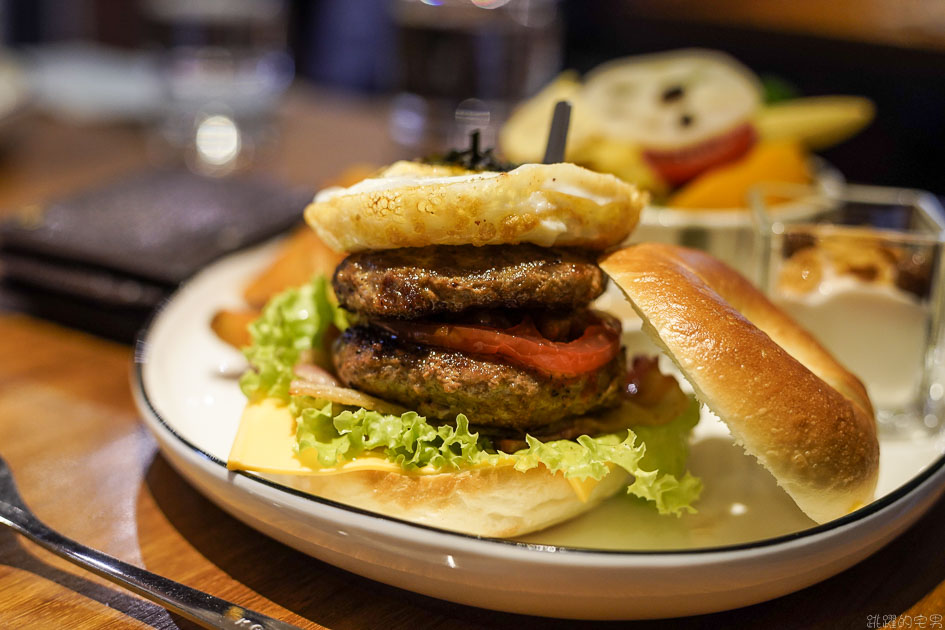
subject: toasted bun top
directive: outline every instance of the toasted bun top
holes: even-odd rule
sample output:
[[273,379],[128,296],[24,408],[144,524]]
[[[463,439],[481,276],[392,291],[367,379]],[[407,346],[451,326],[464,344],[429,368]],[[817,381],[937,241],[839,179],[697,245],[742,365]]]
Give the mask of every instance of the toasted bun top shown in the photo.
[[644,321],[644,329],[670,356],[694,388],[698,397],[728,425],[735,439],[771,473],[805,513],[817,522],[826,522],[871,502],[877,481],[879,450],[872,408],[863,385],[810,336],[739,274],[707,254],[671,245],[646,243],[619,250],[603,258],[600,266],[620,286]]
[[572,246],[603,250],[622,242],[635,226],[647,196],[633,186],[611,175],[597,173],[571,164],[527,164],[508,172],[476,172],[412,162],[397,162],[375,176],[348,188],[331,188],[321,191],[305,211],[306,220],[332,249],[351,252],[433,245],[488,245],[530,243],[542,246]]

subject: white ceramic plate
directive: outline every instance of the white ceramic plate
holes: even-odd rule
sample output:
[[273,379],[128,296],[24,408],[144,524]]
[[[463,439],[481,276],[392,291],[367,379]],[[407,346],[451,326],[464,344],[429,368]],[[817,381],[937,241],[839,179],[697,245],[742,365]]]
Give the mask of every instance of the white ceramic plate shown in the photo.
[[213,313],[223,306],[239,307],[241,286],[273,256],[274,243],[221,260],[193,278],[164,305],[143,333],[137,349],[134,388],[143,417],[170,463],[203,494],[241,521],[305,553],[369,578],[445,600],[498,610],[555,617],[613,619],[668,617],[712,612],[751,604],[792,592],[842,571],[881,547],[919,518],[945,489],[945,450],[941,442],[883,439],[878,498],[874,503],[844,518],[818,526],[809,521],[778,488],[768,474],[733,446],[723,428],[708,416],[697,428],[691,456],[691,470],[703,478],[706,488],[696,516],[662,517],[637,501],[618,496],[582,518],[517,541],[478,538],[396,520],[306,495],[255,475],[226,471],[225,462],[244,402],[233,375],[244,365],[241,355],[218,340],[208,327]]

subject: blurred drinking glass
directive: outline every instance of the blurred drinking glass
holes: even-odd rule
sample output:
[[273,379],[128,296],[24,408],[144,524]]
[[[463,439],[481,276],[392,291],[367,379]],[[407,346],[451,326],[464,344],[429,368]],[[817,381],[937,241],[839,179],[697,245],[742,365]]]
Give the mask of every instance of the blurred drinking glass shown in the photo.
[[393,0],[391,7],[397,31],[397,50],[396,95],[393,103],[390,122],[391,135],[396,142],[417,154],[429,154],[467,145],[469,132],[479,128],[484,147],[495,146],[498,129],[513,104],[536,91],[551,79],[561,64],[561,25],[558,0]]
[[272,114],[279,98],[292,79],[294,67],[287,49],[285,0],[145,0],[144,7],[155,41],[162,50],[162,75],[166,93],[166,102],[159,129],[161,137],[173,148],[182,152],[195,170],[210,174],[224,174],[249,162],[255,150],[273,133]]
[[945,406],[945,366],[942,329],[945,322],[945,212],[936,197],[923,191],[852,185],[830,194],[802,186],[772,184],[757,187],[750,195],[761,245],[761,283],[771,298],[794,317],[864,383],[877,412],[881,430],[905,435],[930,433],[942,429]]

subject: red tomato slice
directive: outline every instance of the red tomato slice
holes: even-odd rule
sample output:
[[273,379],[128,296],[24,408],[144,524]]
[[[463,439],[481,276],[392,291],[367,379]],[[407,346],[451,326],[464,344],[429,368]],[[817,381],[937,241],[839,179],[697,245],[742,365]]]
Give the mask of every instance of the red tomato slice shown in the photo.
[[692,179],[703,172],[715,167],[735,160],[747,153],[757,140],[757,135],[752,125],[746,123],[729,132],[691,147],[679,150],[669,151],[647,150],[643,152],[644,159],[663,179],[673,185],[680,185]]
[[499,355],[511,363],[535,369],[549,375],[571,377],[582,375],[605,365],[613,359],[620,350],[620,330],[617,321],[596,316],[579,338],[569,342],[559,342],[551,341],[542,336],[530,319],[506,330],[478,326],[414,322],[395,322],[387,321],[378,324],[400,337],[417,343],[483,355]]

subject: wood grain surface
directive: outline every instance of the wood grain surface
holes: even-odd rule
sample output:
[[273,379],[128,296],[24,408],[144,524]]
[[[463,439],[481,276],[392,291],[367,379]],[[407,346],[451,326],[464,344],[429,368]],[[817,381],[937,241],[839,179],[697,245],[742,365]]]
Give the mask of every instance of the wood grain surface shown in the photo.
[[[0,313],[0,451],[12,467],[25,500],[44,522],[72,538],[157,573],[306,628],[356,629],[625,627],[678,628],[866,628],[875,620],[945,614],[945,501],[941,501],[912,528],[878,553],[840,575],[792,595],[747,608],[701,617],[651,622],[587,624],[504,614],[450,604],[370,581],[309,558],[258,533],[222,512],[188,485],[157,452],[155,443],[142,425],[128,389],[133,349],[13,312]],[[0,628],[193,628],[190,623],[61,560],[11,532],[0,529]],[[72,127],[31,115],[0,156],[0,207],[8,210],[53,198],[152,161],[147,131],[129,126]],[[384,163],[398,154],[386,139],[385,106],[301,87],[295,89],[281,111],[281,143],[260,157],[259,168],[291,182],[316,186],[353,162]]]

